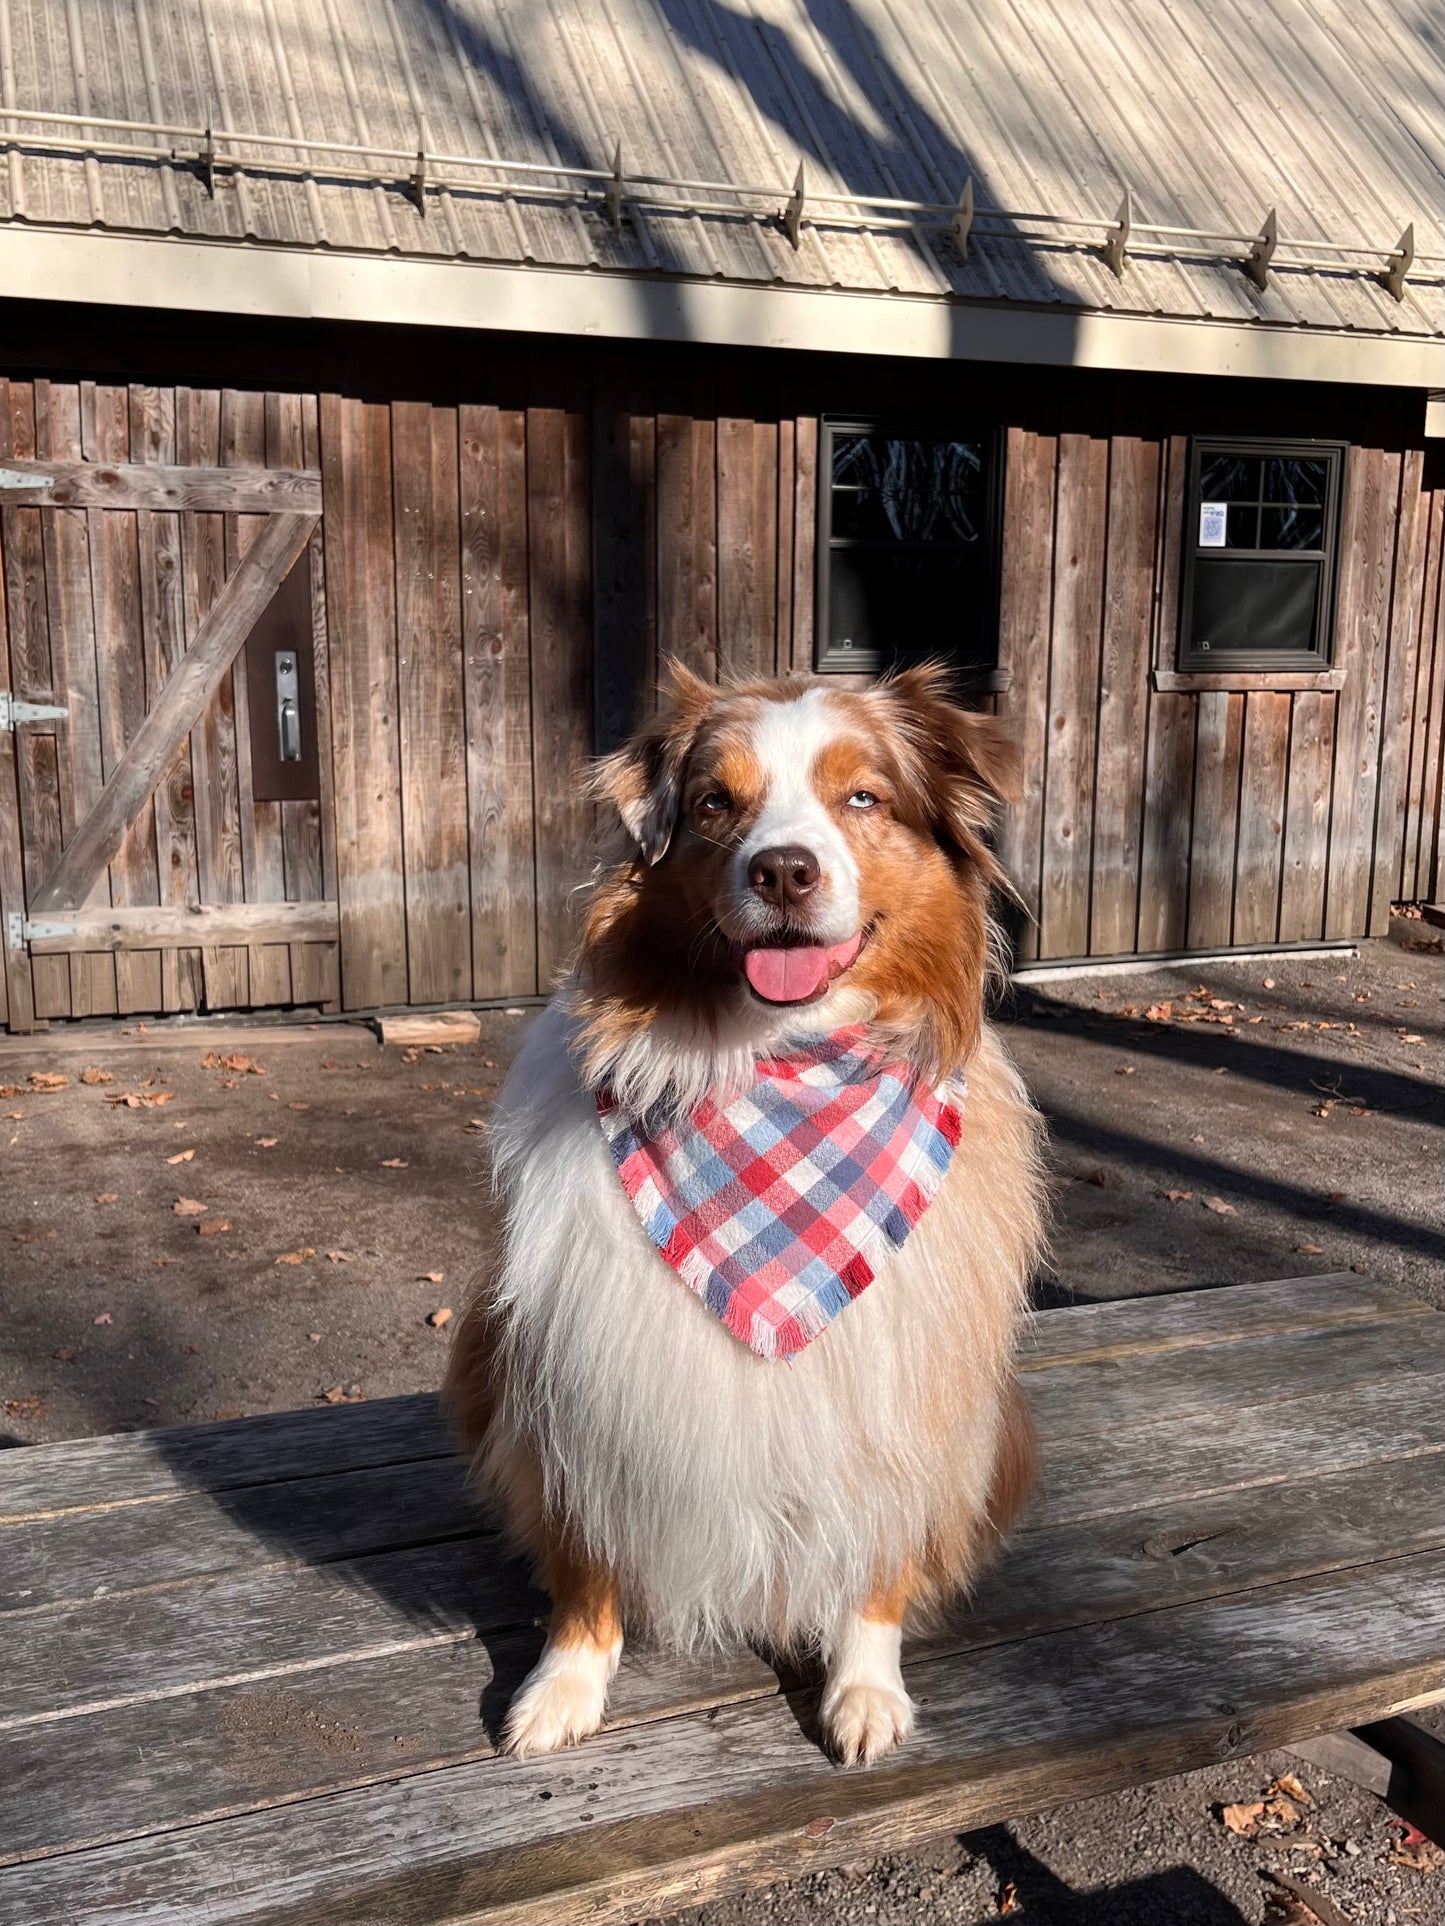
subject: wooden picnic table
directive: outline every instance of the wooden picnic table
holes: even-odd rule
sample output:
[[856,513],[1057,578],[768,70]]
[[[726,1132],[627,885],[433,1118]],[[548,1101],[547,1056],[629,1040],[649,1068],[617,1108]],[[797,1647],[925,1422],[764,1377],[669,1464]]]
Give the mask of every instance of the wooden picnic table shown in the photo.
[[433,1398],[412,1397],[0,1453],[0,1921],[15,1926],[76,1922],[316,1926],[624,1921],[876,1851],[1371,1720],[1444,1696],[1445,1317],[1347,1274],[1111,1303],[1039,1314],[1025,1360],[1027,1388],[1044,1443],[1043,1481],[1023,1526],[967,1614],[906,1654],[919,1731],[907,1747],[872,1771],[841,1771],[817,1748],[814,1687],[750,1654],[703,1662],[629,1652],[615,1687],[608,1730],[573,1753],[523,1763],[492,1754],[501,1710],[539,1647],[542,1603],[474,1510]]

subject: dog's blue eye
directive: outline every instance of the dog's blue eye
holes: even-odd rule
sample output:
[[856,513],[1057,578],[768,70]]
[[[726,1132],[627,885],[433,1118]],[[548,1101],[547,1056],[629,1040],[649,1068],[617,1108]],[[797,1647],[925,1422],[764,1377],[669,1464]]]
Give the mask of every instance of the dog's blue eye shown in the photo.
[[851,795],[848,799],[848,807],[862,810],[868,810],[877,806],[879,799],[875,794],[866,790],[859,790]]

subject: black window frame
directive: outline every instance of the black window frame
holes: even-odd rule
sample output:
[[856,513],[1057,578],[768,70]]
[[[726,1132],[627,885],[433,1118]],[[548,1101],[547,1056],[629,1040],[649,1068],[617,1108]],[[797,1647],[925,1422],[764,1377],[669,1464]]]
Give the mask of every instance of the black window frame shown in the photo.
[[[871,544],[833,535],[833,445],[837,435],[852,435],[932,442],[950,440],[980,443],[984,451],[984,494],[979,541],[984,551],[985,584],[983,622],[992,639],[992,660],[986,663],[959,663],[935,648],[919,651],[916,660],[940,659],[951,664],[962,687],[992,684],[999,679],[1005,431],[998,423],[920,421],[916,416],[885,414],[824,415],[820,420],[817,471],[815,606],[813,664],[816,674],[880,673],[898,660],[910,660],[907,650],[897,656],[875,649],[836,649],[830,642],[831,590],[831,557],[837,549],[866,547]],[[966,545],[918,543],[917,549],[936,548],[945,555]],[[896,549],[905,545],[879,542],[879,550]]]
[[[1205,435],[1191,438],[1185,506],[1176,669],[1180,674],[1329,672],[1334,664],[1337,593],[1340,562],[1340,535],[1349,447],[1345,441],[1284,437]],[[1324,460],[1327,465],[1321,550],[1200,547],[1201,470],[1205,459],[1216,455],[1236,455],[1266,464],[1271,458]],[[1263,560],[1315,570],[1319,583],[1310,647],[1252,651],[1197,647],[1194,638],[1196,564],[1201,557],[1246,562]]]

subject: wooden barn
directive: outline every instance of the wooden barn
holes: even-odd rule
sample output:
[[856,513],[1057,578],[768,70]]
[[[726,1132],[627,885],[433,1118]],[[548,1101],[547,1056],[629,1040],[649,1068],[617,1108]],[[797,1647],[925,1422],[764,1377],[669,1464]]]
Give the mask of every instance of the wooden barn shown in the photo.
[[977,701],[1012,719],[1026,750],[1028,797],[1001,832],[1021,900],[1019,957],[1064,960],[1311,944],[1383,931],[1392,900],[1441,897],[1442,599],[1440,42],[1422,0],[1188,0],[1168,9],[1036,0],[535,0],[0,0],[0,1018],[11,1030],[99,1015],[290,1006],[357,1009],[535,996],[567,962],[594,829],[579,774],[645,710],[664,654],[708,676],[798,668],[849,678],[924,654],[949,657]]

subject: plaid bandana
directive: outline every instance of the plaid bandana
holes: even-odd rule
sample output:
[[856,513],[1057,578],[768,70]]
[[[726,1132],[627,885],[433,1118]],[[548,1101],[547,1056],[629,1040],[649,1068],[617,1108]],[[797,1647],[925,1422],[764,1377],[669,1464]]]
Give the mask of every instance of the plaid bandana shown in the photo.
[[962,1079],[933,1092],[919,1089],[912,1067],[861,1048],[862,1028],[840,1030],[803,1051],[758,1063],[751,1088],[720,1107],[709,1098],[681,1119],[655,1111],[636,1119],[625,1114],[605,1088],[596,1094],[599,1116],[625,1190],[652,1241],[685,1282],[741,1341],[762,1358],[794,1356],[873,1281],[880,1260],[903,1243],[937,1190],[961,1135]]

